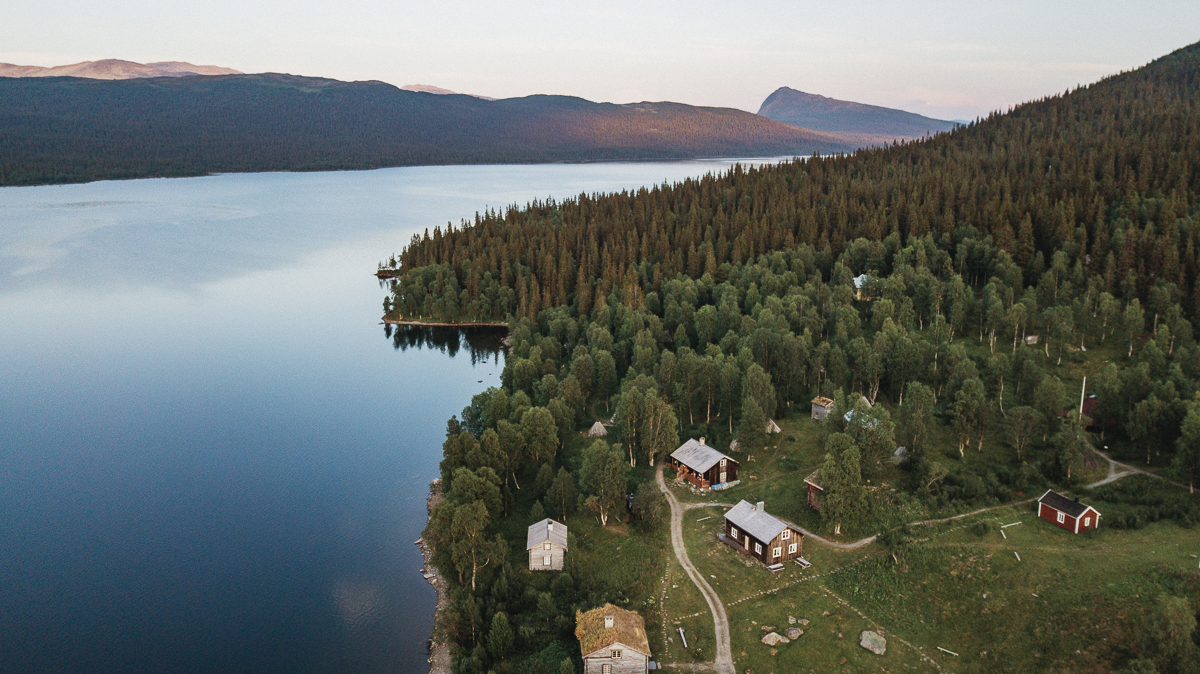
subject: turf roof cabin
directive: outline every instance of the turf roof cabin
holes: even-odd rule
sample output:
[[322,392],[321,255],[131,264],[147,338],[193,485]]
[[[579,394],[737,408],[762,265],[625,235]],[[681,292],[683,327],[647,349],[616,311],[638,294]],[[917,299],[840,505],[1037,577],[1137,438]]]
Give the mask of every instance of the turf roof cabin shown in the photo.
[[548,518],[527,527],[527,548],[529,556],[529,567],[531,571],[550,570],[557,571],[562,570],[567,546],[568,527],[565,525]]
[[1077,499],[1073,500],[1049,489],[1043,496],[1038,499],[1038,517],[1077,534],[1083,530],[1099,528],[1100,513],[1090,506],[1080,503]]
[[739,466],[738,462],[705,443],[705,438],[701,437],[698,441],[691,438],[671,454],[669,462],[677,471],[678,479],[686,479],[701,490],[736,481]]
[[762,501],[755,504],[742,500],[725,514],[725,532],[728,540],[736,542],[740,551],[757,559],[767,565],[780,564],[801,556],[803,535],[797,528],[766,512]]
[[835,402],[834,400],[822,396],[818,396],[812,400],[812,419],[818,421],[822,421],[832,412]]
[[580,642],[585,674],[643,674],[649,670],[650,649],[643,619],[635,612],[624,610],[609,603],[601,607],[585,612],[577,612],[575,634]]

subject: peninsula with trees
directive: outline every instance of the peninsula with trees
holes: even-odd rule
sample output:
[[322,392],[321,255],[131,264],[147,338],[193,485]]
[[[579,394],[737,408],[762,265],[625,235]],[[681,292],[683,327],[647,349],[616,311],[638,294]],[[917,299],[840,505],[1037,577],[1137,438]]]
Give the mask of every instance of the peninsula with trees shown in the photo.
[[[425,533],[453,598],[436,629],[454,647],[455,672],[582,672],[575,616],[611,603],[644,619],[653,661],[725,671],[801,671],[877,667],[948,671],[1195,672],[1199,501],[1191,492],[1200,475],[1200,347],[1194,335],[1200,294],[1200,46],[1192,44],[1145,66],[915,142],[711,175],[651,189],[529,203],[417,236],[395,259],[388,313],[445,322],[507,321],[512,339],[500,386],[481,393],[448,424],[442,466],[446,497],[433,512]],[[723,510],[745,500],[803,535],[806,567],[789,563],[777,574],[719,541]],[[677,479],[665,459],[682,444],[698,437],[738,462],[738,485],[706,493]],[[549,518],[569,526],[562,571],[533,573],[522,545],[530,525]],[[1103,525],[1077,534],[1037,518],[1037,498],[1052,491],[1103,513]],[[607,434],[586,437],[598,421]]]

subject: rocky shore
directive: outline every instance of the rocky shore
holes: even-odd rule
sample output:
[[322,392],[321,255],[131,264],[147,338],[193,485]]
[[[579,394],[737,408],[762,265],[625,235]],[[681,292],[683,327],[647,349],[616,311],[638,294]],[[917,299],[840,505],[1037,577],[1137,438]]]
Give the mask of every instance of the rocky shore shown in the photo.
[[[416,545],[420,548],[424,563],[421,572],[426,580],[435,588],[437,595],[433,634],[431,634],[429,651],[430,674],[451,674],[451,656],[448,645],[437,640],[437,622],[448,603],[447,588],[439,571],[431,564],[432,550],[423,538],[416,541]],[[427,510],[431,513],[436,504],[441,501],[443,497],[440,478],[431,481],[429,495],[427,499]]]

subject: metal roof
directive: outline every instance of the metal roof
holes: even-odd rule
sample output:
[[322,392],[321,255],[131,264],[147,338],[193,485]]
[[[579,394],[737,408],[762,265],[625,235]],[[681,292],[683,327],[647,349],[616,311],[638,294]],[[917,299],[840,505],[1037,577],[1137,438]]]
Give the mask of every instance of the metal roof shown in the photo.
[[548,540],[564,550],[568,549],[567,542],[568,526],[548,518],[527,527],[527,550],[540,546]]
[[[1071,499],[1049,489],[1043,496],[1038,499],[1039,503],[1043,503],[1052,508],[1069,516],[1076,518],[1083,514],[1090,506]],[[1099,515],[1099,512],[1093,508],[1091,509]]]
[[720,459],[726,459],[734,463],[738,462],[710,446],[701,444],[695,439],[690,439],[671,454],[671,457],[691,469],[698,472],[703,473],[718,463]]
[[726,512],[725,519],[742,531],[765,543],[770,542],[783,531],[788,528],[785,523],[749,502],[742,500],[730,510]]

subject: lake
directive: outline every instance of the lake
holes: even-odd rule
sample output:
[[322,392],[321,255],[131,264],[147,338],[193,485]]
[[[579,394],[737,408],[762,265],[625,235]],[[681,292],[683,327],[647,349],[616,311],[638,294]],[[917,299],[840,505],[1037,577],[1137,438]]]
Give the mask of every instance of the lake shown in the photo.
[[726,169],[729,160],[673,163],[424,167],[355,172],[246,174],[0,189],[0,649],[0,672],[425,672],[435,593],[418,572],[423,562],[414,544],[425,524],[428,483],[437,476],[446,421],[486,387],[498,384],[503,361],[496,334],[441,332],[388,338],[380,321],[384,291],[373,275],[376,265],[425,229],[535,199],[635,188]]

